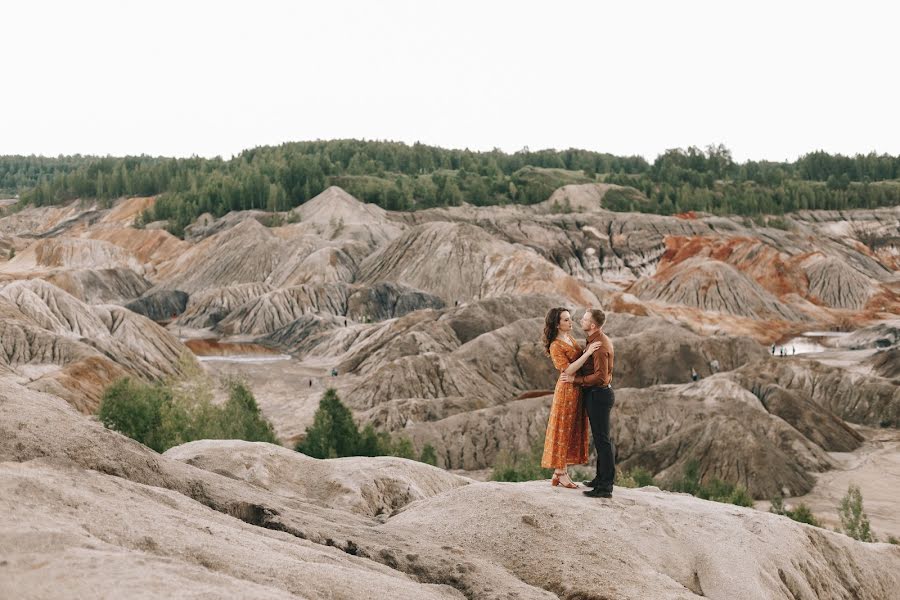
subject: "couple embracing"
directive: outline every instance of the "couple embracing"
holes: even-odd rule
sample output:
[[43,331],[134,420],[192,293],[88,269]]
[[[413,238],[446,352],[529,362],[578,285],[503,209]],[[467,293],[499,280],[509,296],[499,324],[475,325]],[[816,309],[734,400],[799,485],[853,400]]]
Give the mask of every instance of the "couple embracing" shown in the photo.
[[572,336],[573,324],[570,312],[564,308],[552,308],[546,316],[543,337],[543,344],[555,367],[561,374],[556,384],[545,440],[541,467],[555,469],[551,484],[575,489],[579,486],[568,476],[568,465],[588,463],[589,440],[588,423],[597,453],[597,471],[593,480],[584,482],[590,489],[583,493],[591,497],[611,498],[615,473],[615,449],[609,433],[610,413],[615,399],[611,386],[614,352],[611,341],[602,330],[606,317],[603,310],[588,308],[579,323],[587,338],[584,350]]

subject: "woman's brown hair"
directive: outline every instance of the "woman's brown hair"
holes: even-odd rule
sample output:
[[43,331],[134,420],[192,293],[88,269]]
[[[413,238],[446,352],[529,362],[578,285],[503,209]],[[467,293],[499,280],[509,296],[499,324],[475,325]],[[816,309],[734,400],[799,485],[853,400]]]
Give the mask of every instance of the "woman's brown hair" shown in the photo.
[[568,311],[568,309],[560,307],[550,309],[545,318],[545,322],[542,343],[546,352],[549,356],[549,351],[551,343],[556,339],[560,320],[561,314]]

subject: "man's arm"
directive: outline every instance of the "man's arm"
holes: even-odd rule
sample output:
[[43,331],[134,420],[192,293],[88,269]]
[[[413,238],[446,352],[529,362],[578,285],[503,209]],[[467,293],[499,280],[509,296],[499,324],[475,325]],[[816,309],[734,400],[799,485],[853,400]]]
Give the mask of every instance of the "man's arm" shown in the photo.
[[605,348],[601,348],[592,355],[594,371],[590,374],[584,376],[580,375],[576,376],[574,380],[574,384],[585,386],[601,386],[608,385],[607,377],[608,369],[608,355]]

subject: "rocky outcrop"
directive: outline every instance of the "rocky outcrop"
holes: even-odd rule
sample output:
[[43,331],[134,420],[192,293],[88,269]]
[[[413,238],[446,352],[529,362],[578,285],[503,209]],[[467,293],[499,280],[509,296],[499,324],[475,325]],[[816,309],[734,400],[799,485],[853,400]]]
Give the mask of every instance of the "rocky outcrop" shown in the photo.
[[650,278],[639,280],[627,290],[639,298],[670,304],[680,304],[708,311],[720,312],[759,319],[781,319],[791,321],[802,321],[808,319],[803,314],[782,302],[728,263],[711,260],[692,258],[662,271]]
[[186,309],[176,322],[179,326],[202,329],[214,326],[227,316],[238,307],[272,291],[273,287],[263,283],[250,283],[217,288],[208,289],[191,295]]
[[[159,455],[76,414],[60,400],[0,382],[0,524],[15,540],[4,554],[3,595],[84,596],[103,588],[112,596],[132,593],[136,586],[150,594],[272,598],[305,597],[359,598],[361,588],[374,597],[411,598],[504,598],[512,594],[523,599],[612,596],[666,598],[843,598],[879,599],[889,597],[900,561],[900,550],[888,544],[864,544],[774,515],[650,489],[617,489],[613,501],[593,501],[541,481],[522,484],[474,483],[401,459],[314,461],[262,444],[203,442]],[[614,563],[571,550],[571,545],[588,545],[604,539]],[[564,575],[545,558],[557,555],[575,562]],[[377,518],[371,517],[373,498],[391,499]]]
[[881,322],[859,329],[848,335],[841,337],[836,340],[836,344],[841,347],[850,349],[885,348],[900,344],[900,319],[894,319]]
[[269,226],[275,213],[259,210],[246,210],[244,211],[231,211],[220,218],[214,220],[207,212],[209,219],[199,218],[192,224],[185,228],[185,239],[195,242],[230,229],[240,224],[246,220],[254,220],[265,226]]
[[828,306],[837,308],[856,309],[863,308],[873,292],[872,282],[866,277],[843,262],[835,258],[824,258],[811,262],[806,270],[809,281],[809,295]]
[[383,282],[374,285],[324,284],[296,286],[274,290],[242,305],[234,310],[216,326],[217,330],[226,334],[261,335],[276,331],[306,314],[332,315],[353,321],[375,321],[402,316],[406,313],[425,308],[440,308],[444,303],[435,296],[394,283]]
[[401,234],[403,227],[384,210],[376,205],[361,202],[339,187],[331,186],[315,197],[302,204],[292,211],[301,222],[288,227],[308,235],[314,235],[327,239],[348,239],[358,241],[371,248],[383,245]]
[[150,288],[152,284],[142,276],[129,268],[115,268],[111,269],[85,269],[56,272],[44,277],[47,281],[71,294],[80,300],[89,304],[123,304],[139,297]]
[[477,226],[446,223],[432,223],[411,229],[365,260],[360,267],[360,280],[365,282],[394,281],[435,294],[449,304],[500,295],[516,293],[543,293],[566,297],[583,305],[598,304],[596,296],[576,280],[542,258],[532,250],[499,241]]
[[20,376],[26,378],[30,387],[52,391],[69,399],[80,409],[89,412],[96,409],[104,386],[126,374],[149,379],[157,379],[179,372],[184,365],[194,362],[186,349],[171,335],[153,322],[122,307],[110,305],[94,306],[87,305],[60,289],[41,280],[12,282],[0,288],[0,330],[0,361]]
[[65,269],[108,269],[125,268],[142,275],[144,267],[133,255],[120,247],[106,241],[75,238],[56,237],[39,240],[18,254],[1,268],[5,271],[32,272]]
[[894,347],[889,349],[881,350],[866,361],[871,367],[874,373],[882,377],[893,379],[900,378],[900,347]]
[[900,388],[895,383],[883,378],[828,366],[814,360],[793,359],[785,362],[770,358],[761,362],[749,364],[737,370],[735,374],[747,389],[760,389],[767,385],[774,385],[802,395],[846,421],[873,426],[900,426]]
[[204,239],[176,258],[168,268],[165,277],[157,287],[164,289],[178,289],[192,294],[201,291],[240,284],[265,282],[289,250],[287,243],[254,219],[248,219],[225,231]]
[[305,284],[351,282],[356,278],[357,261],[341,247],[326,246],[312,250],[302,247],[294,251],[294,254],[277,267],[267,279],[270,284],[277,287],[287,287]]
[[[766,350],[750,338],[725,335],[700,336],[682,326],[655,317],[639,317],[627,314],[611,313],[603,330],[614,340],[615,353],[614,381],[616,385],[622,387],[646,387],[659,384],[689,382],[694,368],[702,377],[721,371],[728,371],[767,356]],[[713,365],[714,361],[719,364],[716,370]]]
[[159,290],[137,299],[125,305],[127,309],[157,322],[169,321],[181,314],[186,310],[190,295],[179,290]]
[[402,509],[413,502],[426,499],[472,481],[415,461],[385,457],[363,459],[354,457],[331,460],[319,460],[279,446],[235,440],[203,440],[182,445],[168,450],[165,456],[208,471],[222,473],[284,497],[312,501],[320,506],[372,517],[385,516]]
[[145,265],[152,278],[165,274],[167,265],[172,262],[191,247],[189,243],[179,239],[163,229],[136,229],[129,227],[105,227],[86,233],[93,239],[104,240],[122,248],[129,252]]

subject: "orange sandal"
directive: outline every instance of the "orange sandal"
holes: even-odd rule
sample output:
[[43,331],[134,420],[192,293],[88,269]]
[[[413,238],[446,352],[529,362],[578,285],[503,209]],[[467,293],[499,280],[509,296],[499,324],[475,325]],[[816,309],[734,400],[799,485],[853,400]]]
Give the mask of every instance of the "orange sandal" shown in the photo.
[[569,489],[575,489],[579,486],[570,480],[569,483],[565,483],[560,480],[561,475],[569,475],[566,473],[560,474],[554,473],[550,483],[554,487],[561,485]]

